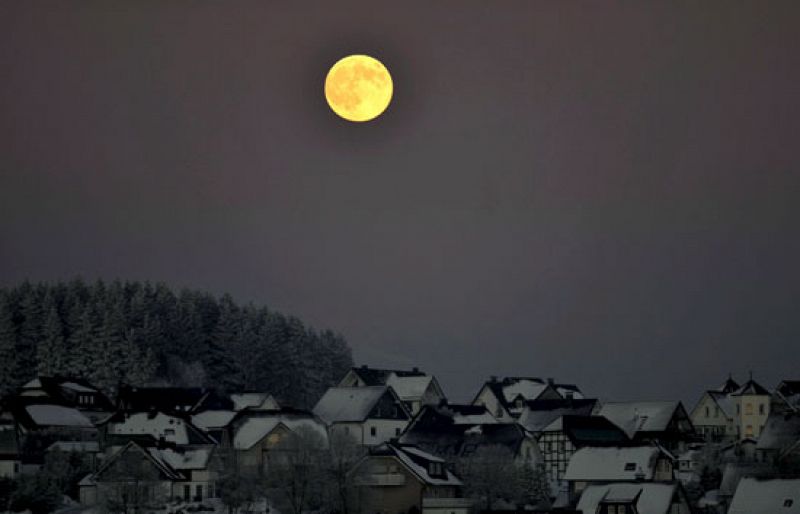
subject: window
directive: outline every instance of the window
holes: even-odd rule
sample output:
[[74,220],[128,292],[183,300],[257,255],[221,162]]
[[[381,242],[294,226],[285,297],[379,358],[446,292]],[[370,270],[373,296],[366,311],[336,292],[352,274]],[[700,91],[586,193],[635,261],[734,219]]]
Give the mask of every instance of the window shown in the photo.
[[707,418],[710,417],[710,409],[707,405],[705,408],[705,415]]
[[191,490],[190,485],[186,484],[188,485],[184,485],[184,500],[186,501],[190,501],[191,499]]
[[372,436],[376,436],[377,434],[377,432],[376,427],[372,426],[374,427],[370,427],[370,435]]
[[793,506],[793,499],[792,499],[788,498],[790,499],[785,499],[783,505],[786,508],[788,508]]
[[625,471],[635,471],[636,469],[636,464],[632,462],[629,462],[625,464]]
[[345,426],[344,429],[344,433],[347,435],[351,434],[350,433],[350,428],[347,426]]
[[174,436],[175,434],[175,430],[171,428],[167,428],[164,432],[166,436]]
[[765,404],[761,403],[763,404],[759,404],[759,413],[760,415],[764,415],[765,413]]
[[753,413],[753,404],[749,402],[747,402],[745,408],[745,414],[748,415],[752,415]]
[[20,468],[20,464],[17,462],[15,462],[14,465],[14,473],[19,473]]
[[715,407],[715,412],[714,416],[715,418],[719,417],[720,412],[720,408],[719,407]]
[[737,403],[736,408],[737,415],[740,414],[741,411],[740,404],[738,404]]
[[753,437],[753,426],[751,425],[747,425],[745,431],[745,436],[748,437]]
[[401,432],[401,430],[398,426],[396,429],[395,427],[395,436],[399,436]]
[[195,498],[197,501],[201,501],[203,499],[202,492],[202,485],[196,485],[196,491]]

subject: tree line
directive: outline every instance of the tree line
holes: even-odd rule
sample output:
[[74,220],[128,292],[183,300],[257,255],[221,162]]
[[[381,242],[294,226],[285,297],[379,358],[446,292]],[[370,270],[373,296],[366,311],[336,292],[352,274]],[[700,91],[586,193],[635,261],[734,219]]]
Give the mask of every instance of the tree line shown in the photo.
[[112,395],[119,384],[209,387],[225,391],[267,391],[285,404],[307,409],[353,365],[351,351],[344,337],[329,330],[317,331],[297,318],[251,304],[239,305],[228,294],[216,297],[208,293],[185,289],[178,292],[161,283],[123,281],[89,283],[78,279],[67,282],[33,284],[27,281],[15,287],[0,289],[0,394],[4,395],[38,375],[82,377]]

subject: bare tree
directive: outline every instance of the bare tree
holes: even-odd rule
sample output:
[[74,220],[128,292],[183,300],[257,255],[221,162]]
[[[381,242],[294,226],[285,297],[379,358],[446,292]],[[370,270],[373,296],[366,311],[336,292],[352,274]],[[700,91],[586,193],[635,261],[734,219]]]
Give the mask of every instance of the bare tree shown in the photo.
[[352,509],[354,486],[353,476],[349,472],[354,466],[366,453],[365,448],[357,443],[355,438],[342,432],[335,431],[330,435],[328,458],[326,465],[326,485],[328,483],[327,504],[332,506],[334,511],[344,514],[348,514]]
[[290,433],[267,454],[267,482],[269,489],[282,512],[288,511],[294,514],[301,514],[306,510],[318,508],[323,505],[325,488],[325,468],[328,460],[326,439],[320,434],[309,427],[301,427]]
[[480,504],[487,510],[491,510],[502,502],[514,505],[523,505],[527,503],[539,504],[547,501],[548,490],[542,486],[543,478],[539,470],[527,463],[516,463],[514,453],[506,447],[497,445],[479,447],[473,454],[457,459],[456,470],[463,482],[465,495]]

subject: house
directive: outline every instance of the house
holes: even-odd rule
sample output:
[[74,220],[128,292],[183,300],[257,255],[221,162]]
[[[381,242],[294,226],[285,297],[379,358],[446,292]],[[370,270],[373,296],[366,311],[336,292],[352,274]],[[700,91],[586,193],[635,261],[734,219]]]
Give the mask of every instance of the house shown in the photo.
[[675,478],[673,470],[673,458],[657,446],[645,446],[615,447],[585,447],[578,450],[574,453],[569,462],[563,478],[569,483],[570,497],[578,497],[589,485],[599,485],[620,482],[672,482]]
[[31,400],[41,404],[55,404],[73,408],[78,410],[93,422],[101,420],[114,411],[114,406],[107,396],[88,382],[80,378],[40,376],[28,382],[18,389],[17,395],[22,400]]
[[800,514],[800,479],[762,479],[747,477],[740,480],[727,514]]
[[576,509],[584,514],[690,514],[692,511],[682,486],[676,483],[615,483],[611,484],[590,486],[582,494]]
[[446,398],[436,378],[421,371],[417,367],[410,370],[394,370],[371,368],[364,366],[351,368],[340,382],[339,387],[391,386],[412,415],[416,414],[423,405],[436,405]]
[[159,411],[163,413],[189,415],[208,410],[235,410],[234,401],[229,397],[218,394],[215,390],[206,388],[176,387],[138,387],[123,385],[119,389],[117,397],[117,410],[124,412],[136,412]]
[[214,445],[189,448],[183,448],[172,445],[143,445],[139,442],[131,441],[110,456],[95,473],[81,481],[80,486],[82,503],[89,504],[111,502],[131,508],[162,505],[173,499],[180,499],[184,501],[200,501],[204,499],[216,497],[215,484],[217,473],[211,465],[211,458],[214,451]]
[[208,410],[197,413],[190,417],[192,424],[204,431],[216,441],[220,444],[230,446],[231,442],[231,429],[233,422],[249,409],[244,411],[228,410]]
[[569,384],[557,384],[551,379],[544,380],[539,378],[529,377],[504,377],[501,381],[496,377],[491,377],[489,381],[485,382],[472,401],[472,405],[485,405],[498,420],[506,422],[512,422],[521,415],[527,401],[536,400],[555,400],[569,398],[577,399],[584,398],[577,386]]
[[776,409],[770,413],[763,430],[756,444],[756,450],[761,460],[772,463],[778,463],[792,458],[797,461],[800,457],[800,412],[790,410]]
[[690,414],[690,418],[699,435],[707,440],[716,442],[734,440],[739,437],[739,423],[737,423],[736,406],[736,398],[731,395],[742,387],[730,377],[718,388],[709,390],[704,393]]
[[646,401],[644,402],[609,402],[596,409],[596,414],[605,417],[624,431],[631,440],[641,443],[652,442],[657,442],[671,452],[680,454],[688,448],[688,444],[696,440],[697,436],[691,421],[681,402],[675,401]]
[[621,446],[629,443],[629,439],[625,432],[605,418],[598,416],[576,416],[568,415],[559,417],[539,433],[538,444],[546,471],[551,480],[556,481],[562,480],[572,456],[578,449],[588,446]]
[[591,399],[559,398],[561,399],[548,399],[530,400],[526,401],[523,409],[517,421],[527,431],[538,435],[546,427],[562,416],[589,416],[597,406],[597,400]]
[[741,438],[758,438],[766,423],[769,413],[772,394],[756,382],[751,377],[745,384],[731,394],[736,403],[737,424],[739,428],[739,433]]
[[749,439],[758,438],[765,424],[770,410],[771,396],[769,392],[751,378],[743,385],[739,386],[730,376],[721,387],[705,392],[691,413],[691,420],[700,435],[707,439],[714,441],[729,441],[737,439]]
[[107,420],[102,426],[102,435],[101,439],[102,447],[107,455],[111,455],[132,441],[145,445],[151,445],[157,442],[167,443],[179,446],[202,446],[213,445],[217,442],[192,423],[188,417],[180,416],[157,411],[131,413],[119,412]]
[[499,423],[484,406],[452,404],[443,403],[438,406],[425,406],[409,424],[399,441],[404,444],[410,444],[450,461],[469,456],[482,447],[499,446],[506,447],[517,462],[541,463],[541,457],[534,437],[517,424],[509,423]]
[[285,408],[277,411],[261,412],[253,412],[239,417],[234,421],[232,430],[233,434],[231,445],[234,451],[235,464],[242,471],[253,474],[262,474],[267,471],[272,453],[283,451],[281,443],[289,436],[306,431],[316,435],[319,443],[328,446],[328,434],[324,423],[319,419],[309,412]]
[[325,422],[331,432],[340,432],[354,438],[359,444],[367,446],[377,445],[399,436],[409,422],[411,415],[392,387],[386,386],[365,386],[363,387],[337,387],[329,388],[313,409],[313,413]]
[[355,486],[354,501],[357,511],[381,514],[410,513],[414,512],[431,514],[443,512],[455,514],[466,514],[471,512],[472,503],[460,496],[461,482],[447,467],[443,460],[414,446],[395,443],[385,443],[371,449],[369,454],[357,462],[349,473]]

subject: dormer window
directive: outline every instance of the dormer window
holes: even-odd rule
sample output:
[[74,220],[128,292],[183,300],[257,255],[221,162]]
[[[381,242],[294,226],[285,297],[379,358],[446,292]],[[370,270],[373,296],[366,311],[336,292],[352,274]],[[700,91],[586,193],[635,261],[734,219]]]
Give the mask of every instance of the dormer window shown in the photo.
[[175,434],[175,430],[171,428],[167,428],[164,432],[166,436],[174,436]]
[[788,498],[784,500],[783,507],[788,508],[792,507],[793,505],[793,499]]
[[429,474],[432,476],[441,476],[443,472],[442,468],[442,464],[438,462],[431,462],[429,465]]

